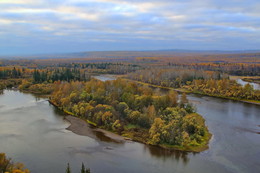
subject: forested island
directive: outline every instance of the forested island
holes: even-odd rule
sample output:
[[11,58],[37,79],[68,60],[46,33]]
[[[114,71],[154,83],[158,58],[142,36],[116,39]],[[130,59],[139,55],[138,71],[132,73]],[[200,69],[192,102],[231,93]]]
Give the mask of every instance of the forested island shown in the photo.
[[211,135],[208,130],[203,119],[200,115],[196,114],[194,108],[189,103],[184,93],[178,103],[178,96],[176,92],[172,91],[162,95],[159,93],[154,93],[151,88],[139,86],[135,83],[119,79],[112,81],[101,82],[94,79],[88,82],[57,83],[54,87],[55,88],[50,98],[50,102],[69,114],[77,116],[87,120],[94,125],[112,131],[121,135],[143,143],[162,146],[161,147],[178,149],[190,151],[199,151],[205,149]]

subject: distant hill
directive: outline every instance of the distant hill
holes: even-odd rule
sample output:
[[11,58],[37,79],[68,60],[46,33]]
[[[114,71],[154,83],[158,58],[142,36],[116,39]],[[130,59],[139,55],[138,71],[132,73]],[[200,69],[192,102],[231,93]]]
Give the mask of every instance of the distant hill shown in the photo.
[[68,59],[75,58],[94,59],[92,58],[98,59],[102,59],[109,58],[107,59],[115,58],[126,59],[130,59],[138,57],[166,57],[187,56],[195,56],[193,55],[199,56],[197,55],[203,56],[214,55],[221,54],[219,55],[228,54],[260,54],[260,50],[246,50],[232,51],[210,50],[205,51],[203,50],[184,50],[175,49],[171,50],[165,50],[143,51],[100,51],[78,52],[74,53],[54,54],[41,54],[37,55],[19,56],[0,56],[0,59],[53,59]]

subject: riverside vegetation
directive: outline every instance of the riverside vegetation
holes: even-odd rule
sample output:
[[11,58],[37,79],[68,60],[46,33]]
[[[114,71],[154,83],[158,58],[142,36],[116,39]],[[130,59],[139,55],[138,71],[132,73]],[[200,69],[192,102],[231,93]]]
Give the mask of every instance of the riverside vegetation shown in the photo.
[[176,88],[182,91],[217,97],[251,102],[252,103],[260,103],[260,90],[256,90],[249,84],[242,86],[234,80],[230,80],[228,75],[223,73],[213,71],[209,71],[190,69],[152,69],[148,70],[141,70],[128,74],[126,78],[162,87]]
[[17,163],[11,162],[13,161],[9,158],[7,158],[5,153],[0,153],[0,173],[30,173],[30,171],[24,167],[25,166],[21,163]]

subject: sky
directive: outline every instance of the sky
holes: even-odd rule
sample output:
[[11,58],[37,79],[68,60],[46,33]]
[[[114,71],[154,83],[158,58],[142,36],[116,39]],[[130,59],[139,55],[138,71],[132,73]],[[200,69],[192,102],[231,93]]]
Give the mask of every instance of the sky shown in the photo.
[[60,53],[90,51],[125,50],[161,50],[174,49],[197,50],[260,50],[260,0],[146,0],[0,0],[0,55],[15,55]]

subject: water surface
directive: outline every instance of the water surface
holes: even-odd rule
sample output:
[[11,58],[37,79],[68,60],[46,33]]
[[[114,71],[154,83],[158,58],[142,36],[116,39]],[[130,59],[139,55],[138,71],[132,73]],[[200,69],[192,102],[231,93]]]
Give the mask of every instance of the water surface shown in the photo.
[[151,147],[135,142],[115,143],[97,132],[97,140],[89,137],[77,135],[65,129],[70,125],[64,119],[62,113],[57,110],[44,99],[40,99],[30,94],[25,94],[18,91],[5,90],[4,94],[0,95],[0,152],[4,152],[15,160],[22,162],[34,173],[61,173],[65,172],[67,162],[69,162],[74,172],[79,172],[82,161],[91,168],[91,172],[96,173],[112,172],[115,173],[131,173],[135,172],[150,173],[168,173],[172,172],[177,173],[192,173],[196,172],[205,173],[258,173],[260,169],[260,134],[260,106],[208,97],[200,97],[190,94],[189,99],[196,103],[198,111],[206,119],[206,123],[213,134],[209,149],[198,154],[181,152],[169,152],[155,147]]

